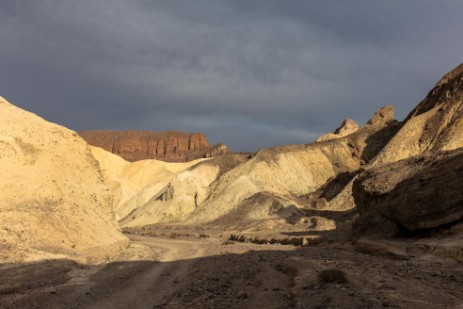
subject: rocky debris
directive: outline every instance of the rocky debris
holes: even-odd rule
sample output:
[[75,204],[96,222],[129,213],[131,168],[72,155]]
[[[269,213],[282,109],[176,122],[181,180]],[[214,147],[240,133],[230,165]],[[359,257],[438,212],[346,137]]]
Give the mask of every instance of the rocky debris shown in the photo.
[[461,189],[461,184],[458,180],[463,178],[463,149],[451,152],[444,152],[433,154],[426,154],[414,157],[394,163],[386,164],[366,171],[359,176],[353,185],[353,193],[355,202],[362,217],[369,216],[372,211],[378,211],[381,215],[405,228],[413,231],[423,229],[434,228],[463,219],[463,197]]
[[425,99],[412,111],[405,121],[403,126],[392,140],[388,144],[375,160],[375,165],[402,160],[426,152],[433,152],[443,150],[453,150],[463,147],[463,134],[461,134],[463,127],[463,64],[452,71],[445,75],[429,93]]
[[364,239],[359,239],[355,244],[355,251],[359,252],[379,256],[383,256],[389,258],[401,260],[407,260],[411,258],[407,253],[407,248],[404,246],[392,241]]
[[340,127],[337,128],[333,133],[329,133],[320,137],[315,141],[319,142],[334,139],[344,137],[353,133],[357,131],[360,127],[357,122],[351,119],[348,119],[344,120]]
[[118,155],[126,160],[131,162],[140,160],[153,159],[169,162],[186,162],[201,158],[208,158],[228,154],[232,151],[224,144],[210,146],[204,134],[198,133],[188,133],[172,131],[158,133],[147,131],[127,131],[83,131],[79,133],[88,143],[94,146],[99,147]]
[[0,165],[2,172],[0,179],[0,262],[9,261],[13,262],[51,258],[62,258],[69,257],[88,262],[101,261],[110,257],[126,247],[128,243],[117,224],[112,207],[112,197],[104,183],[99,170],[99,164],[92,155],[88,146],[76,133],[58,125],[50,123],[35,115],[16,107],[0,97]]
[[399,225],[395,222],[388,218],[384,215],[378,210],[374,209],[366,212],[356,218],[352,225],[352,235],[356,238],[362,237],[375,238],[390,238],[399,235],[401,230]]

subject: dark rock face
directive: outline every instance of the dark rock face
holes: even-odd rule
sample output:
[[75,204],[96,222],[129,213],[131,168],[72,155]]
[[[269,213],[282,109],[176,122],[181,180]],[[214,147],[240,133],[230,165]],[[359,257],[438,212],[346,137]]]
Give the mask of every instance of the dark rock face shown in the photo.
[[206,158],[213,157],[230,153],[230,149],[225,145],[221,144],[210,146],[204,134],[194,133],[175,132],[173,131],[157,133],[148,131],[85,131],[78,133],[91,145],[96,146],[118,155],[129,161],[135,161],[147,159],[155,159],[170,162],[184,162],[202,158]]
[[[413,231],[423,229],[434,228],[463,219],[463,191],[461,187],[463,176],[463,149],[455,151],[421,155],[397,162],[380,166],[362,173],[353,184],[353,194],[355,202],[361,215],[357,221],[358,229],[362,230],[362,222],[372,221],[364,218],[372,217],[372,213],[377,212],[386,218],[382,222],[391,221]],[[388,222],[386,226],[389,231],[394,230]],[[375,213],[374,217],[379,217]]]

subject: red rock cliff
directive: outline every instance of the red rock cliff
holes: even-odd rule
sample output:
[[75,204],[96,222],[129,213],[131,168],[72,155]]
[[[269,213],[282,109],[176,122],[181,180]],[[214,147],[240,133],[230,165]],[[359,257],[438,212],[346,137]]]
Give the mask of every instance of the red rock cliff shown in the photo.
[[230,149],[225,144],[219,144],[214,146],[210,146],[204,134],[198,133],[188,133],[171,131],[158,133],[147,131],[85,131],[78,133],[91,145],[96,146],[118,155],[129,161],[134,161],[148,159],[155,159],[170,162],[185,162],[200,158],[213,157],[230,153]]

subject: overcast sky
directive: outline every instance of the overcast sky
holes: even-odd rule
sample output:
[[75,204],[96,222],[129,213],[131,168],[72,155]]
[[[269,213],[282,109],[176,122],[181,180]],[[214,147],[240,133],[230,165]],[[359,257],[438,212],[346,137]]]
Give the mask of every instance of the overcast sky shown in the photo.
[[352,118],[363,124],[381,106],[391,104],[396,105],[398,118],[402,119],[427,93],[442,75],[463,61],[463,0],[319,0],[68,0],[0,0],[0,94],[14,104],[74,130],[100,129],[173,130],[204,132],[212,143],[224,142],[237,151],[251,151],[275,145],[310,142],[319,135],[332,130],[345,118]]

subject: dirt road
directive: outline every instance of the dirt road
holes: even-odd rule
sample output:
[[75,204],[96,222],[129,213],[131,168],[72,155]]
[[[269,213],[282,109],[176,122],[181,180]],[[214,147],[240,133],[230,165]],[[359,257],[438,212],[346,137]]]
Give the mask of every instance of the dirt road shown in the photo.
[[[199,258],[203,256],[205,243],[198,241],[176,241],[157,238],[138,236],[130,236],[133,242],[148,246],[159,258],[159,263],[157,263],[138,276],[134,283],[108,297],[89,306],[89,308],[112,308],[116,309],[133,308],[150,308],[166,304],[166,298],[176,290],[176,286],[179,281],[183,281],[187,278],[188,272],[195,258]],[[179,264],[171,263],[183,259],[183,263]]]
[[[463,303],[463,268],[461,264],[442,261],[432,261],[414,257],[375,256],[355,252],[350,244],[324,244],[314,247],[297,248],[289,246],[244,244],[238,243],[226,245],[218,240],[193,239],[185,240],[130,235],[135,246],[148,246],[154,258],[149,259],[113,262],[102,266],[77,265],[71,261],[48,261],[27,265],[0,265],[0,308],[221,308],[444,308],[460,308]],[[346,282],[332,282],[320,280],[319,272],[330,269],[340,270],[346,277]]]

